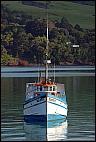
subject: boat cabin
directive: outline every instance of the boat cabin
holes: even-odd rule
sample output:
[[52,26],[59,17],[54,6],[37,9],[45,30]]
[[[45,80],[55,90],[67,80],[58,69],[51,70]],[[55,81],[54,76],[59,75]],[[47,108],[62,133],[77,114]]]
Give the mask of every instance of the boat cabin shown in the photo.
[[49,84],[35,83],[27,83],[26,86],[26,90],[27,94],[29,92],[56,92],[57,90],[57,85],[52,83],[53,84]]
[[[59,85],[54,83],[55,82],[46,82],[48,83],[42,82],[38,82],[40,83],[27,83],[26,86],[26,98],[32,98],[37,96],[41,94],[42,93],[50,93],[51,95],[58,96],[62,96],[62,94],[64,95],[64,89],[62,90],[62,85],[64,86],[64,84],[60,84]],[[62,91],[63,91],[63,92],[60,92]]]

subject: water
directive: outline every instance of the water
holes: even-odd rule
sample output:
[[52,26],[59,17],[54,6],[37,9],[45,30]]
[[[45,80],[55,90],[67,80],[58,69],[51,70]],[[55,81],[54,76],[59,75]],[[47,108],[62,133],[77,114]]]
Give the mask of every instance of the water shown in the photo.
[[42,141],[46,140],[46,132],[48,133],[47,138],[47,140],[57,140],[61,141],[74,140],[80,140],[84,141],[84,140],[88,141],[95,140],[95,80],[94,76],[70,76],[65,77],[61,76],[63,77],[56,77],[56,81],[65,84],[66,93],[68,106],[68,116],[66,121],[62,120],[62,122],[58,122],[54,121],[50,124],[47,126],[49,126],[47,130],[46,131],[46,126],[43,122],[40,124],[26,124],[23,120],[23,105],[25,97],[25,86],[26,82],[33,82],[38,79],[34,77],[7,77],[1,78],[1,140],[4,141]]

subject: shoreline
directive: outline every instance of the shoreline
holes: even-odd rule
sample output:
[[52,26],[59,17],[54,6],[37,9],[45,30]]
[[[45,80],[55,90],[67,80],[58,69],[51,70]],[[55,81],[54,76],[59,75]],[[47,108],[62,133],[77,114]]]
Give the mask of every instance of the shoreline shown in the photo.
[[[53,67],[49,67],[49,73],[48,73],[50,77],[53,77],[54,75],[54,71],[55,71],[55,75],[56,77],[67,76],[95,76],[95,66],[70,66],[71,67],[67,66],[65,67],[64,65],[63,67],[61,66],[57,67],[56,65],[55,69]],[[41,67],[42,66],[38,67],[1,67],[1,77],[38,77],[38,75],[41,71],[42,74],[42,77],[44,77],[45,71],[45,67]]]
[[[46,67],[44,65],[36,64],[29,66],[14,66],[16,65],[12,66],[14,65],[10,66],[1,66],[1,68],[3,68],[7,67],[7,68],[11,67],[22,68],[23,67],[24,68],[28,67],[26,68],[33,67]],[[57,67],[62,67],[60,68],[65,67],[95,67],[95,65],[56,65],[54,66]],[[53,67],[54,65],[50,65],[49,67]]]

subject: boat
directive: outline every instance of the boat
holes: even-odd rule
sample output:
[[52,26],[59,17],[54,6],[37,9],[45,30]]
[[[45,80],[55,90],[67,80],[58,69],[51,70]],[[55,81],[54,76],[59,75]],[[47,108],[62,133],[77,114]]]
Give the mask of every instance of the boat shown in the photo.
[[55,63],[54,66],[54,75],[53,80],[50,79],[48,75],[48,68],[50,63],[51,65],[51,61],[52,60],[48,59],[48,41],[49,43],[48,36],[48,10],[47,13],[47,40],[46,44],[45,61],[44,63],[45,67],[45,71],[44,78],[41,77],[41,73],[39,76],[39,77],[38,81],[34,82],[26,83],[26,95],[24,105],[24,121],[29,122],[34,121],[43,121],[45,122],[54,120],[65,119],[67,118],[67,110],[68,112],[66,97],[65,92],[65,88],[64,84],[58,83],[55,80]]

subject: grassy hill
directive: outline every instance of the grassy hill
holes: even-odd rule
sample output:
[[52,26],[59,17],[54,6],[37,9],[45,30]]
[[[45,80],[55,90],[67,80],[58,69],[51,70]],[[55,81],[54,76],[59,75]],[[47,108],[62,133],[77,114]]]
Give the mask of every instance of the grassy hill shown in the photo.
[[[49,6],[49,19],[52,20],[61,20],[61,19],[63,16],[67,18],[69,22],[73,25],[78,24],[83,28],[94,28],[95,26],[95,6],[83,5],[78,3],[74,3],[70,1],[69,2],[67,1],[51,1],[50,5]],[[3,1],[0,3],[4,5],[13,12],[14,11],[22,12],[27,14],[30,15],[35,18],[35,17],[46,18],[46,12],[44,8],[41,8],[37,6],[24,5],[21,1]]]

